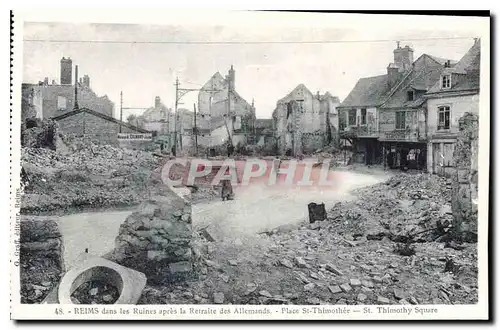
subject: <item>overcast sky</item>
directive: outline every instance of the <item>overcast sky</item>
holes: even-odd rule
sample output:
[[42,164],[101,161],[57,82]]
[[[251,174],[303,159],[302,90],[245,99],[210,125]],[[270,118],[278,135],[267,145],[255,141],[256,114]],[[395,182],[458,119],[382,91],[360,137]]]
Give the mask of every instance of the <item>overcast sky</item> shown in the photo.
[[[236,72],[236,91],[250,103],[254,98],[258,118],[270,118],[277,101],[302,82],[314,93],[327,91],[343,100],[359,78],[386,73],[387,64],[392,61],[396,40],[401,40],[401,46],[408,44],[415,49],[414,59],[425,53],[458,61],[473,44],[474,32],[447,30],[407,30],[400,28],[372,33],[369,25],[364,29],[349,27],[343,29],[310,27],[276,27],[262,28],[257,23],[252,26],[184,26],[46,23],[26,23],[24,29],[24,60],[23,82],[35,83],[47,77],[60,82],[59,62],[62,57],[70,57],[79,67],[79,75],[89,74],[92,89],[99,95],[107,95],[115,104],[115,117],[118,113],[121,90],[124,95],[124,107],[148,107],[153,105],[155,96],[160,96],[165,105],[173,107],[175,96],[174,82],[177,75],[182,86],[188,88],[199,88],[216,72],[226,75],[231,64]],[[192,109],[198,93],[192,92],[183,97],[181,107]],[[305,41],[337,41],[333,43],[302,43]],[[33,39],[44,41],[29,41]]]

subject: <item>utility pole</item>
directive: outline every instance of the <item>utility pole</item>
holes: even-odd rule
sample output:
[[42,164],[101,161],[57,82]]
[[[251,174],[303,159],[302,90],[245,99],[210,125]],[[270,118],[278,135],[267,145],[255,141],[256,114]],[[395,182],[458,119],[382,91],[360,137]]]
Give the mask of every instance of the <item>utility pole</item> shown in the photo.
[[[123,110],[123,91],[121,91],[120,94],[120,122],[124,121],[123,120],[122,116]],[[119,128],[119,132],[122,133],[122,126],[120,123]]]
[[179,89],[179,81],[178,77],[176,77],[175,90],[175,97],[174,116],[175,120],[174,125],[174,150],[178,149],[177,148],[177,135],[178,109],[177,110],[178,106],[179,97],[178,93]]
[[193,103],[194,113],[194,128],[193,132],[195,137],[195,154],[197,157],[198,153],[198,138],[197,121],[197,112],[196,105],[197,104]]

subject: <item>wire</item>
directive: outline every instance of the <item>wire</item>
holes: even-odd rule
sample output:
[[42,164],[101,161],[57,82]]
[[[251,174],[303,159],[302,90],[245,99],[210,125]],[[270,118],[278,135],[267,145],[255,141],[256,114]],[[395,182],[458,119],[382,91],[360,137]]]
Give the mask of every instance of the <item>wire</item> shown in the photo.
[[113,44],[171,44],[204,45],[231,44],[324,44],[347,43],[373,43],[392,42],[399,41],[404,42],[427,41],[450,40],[461,40],[472,39],[475,37],[437,37],[433,38],[421,38],[399,39],[396,40],[390,39],[360,40],[322,40],[300,41],[130,41],[108,40],[62,40],[40,39],[23,39],[24,42],[38,42],[61,43],[90,43]]

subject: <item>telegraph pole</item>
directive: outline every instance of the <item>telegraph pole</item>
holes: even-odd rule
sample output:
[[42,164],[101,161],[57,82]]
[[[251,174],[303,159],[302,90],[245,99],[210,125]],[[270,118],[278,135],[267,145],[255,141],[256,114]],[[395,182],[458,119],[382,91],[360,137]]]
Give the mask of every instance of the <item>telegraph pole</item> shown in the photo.
[[176,77],[175,90],[175,96],[174,115],[175,120],[174,125],[174,150],[178,149],[177,148],[177,139],[178,111],[178,105],[179,97],[178,93],[179,89],[179,81],[178,77]]
[[[123,119],[122,117],[123,109],[123,91],[121,91],[120,94],[120,120],[122,123]],[[122,126],[120,123],[119,128],[119,132],[122,133]]]
[[197,116],[196,105],[197,104],[193,103],[194,113],[194,131],[193,131],[195,138],[195,154],[197,157],[198,153],[198,138],[197,121]]

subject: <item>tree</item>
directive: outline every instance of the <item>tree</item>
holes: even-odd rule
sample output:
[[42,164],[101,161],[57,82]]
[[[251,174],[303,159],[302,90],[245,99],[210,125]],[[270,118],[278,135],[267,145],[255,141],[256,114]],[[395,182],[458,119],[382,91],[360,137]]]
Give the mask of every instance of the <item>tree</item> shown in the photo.
[[127,122],[130,124],[135,125],[136,123],[137,117],[134,115],[132,114],[127,117]]

